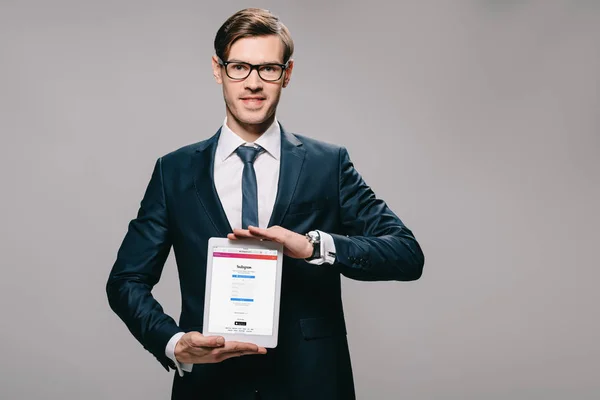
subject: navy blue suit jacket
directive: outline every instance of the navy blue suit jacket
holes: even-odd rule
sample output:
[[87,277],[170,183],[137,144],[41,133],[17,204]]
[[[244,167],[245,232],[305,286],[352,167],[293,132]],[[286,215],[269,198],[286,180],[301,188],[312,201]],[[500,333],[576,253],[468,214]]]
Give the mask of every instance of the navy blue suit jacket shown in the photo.
[[[284,257],[278,347],[268,351],[268,355],[233,358],[218,364],[198,364],[182,378],[175,374],[172,399],[354,399],[354,389],[340,289],[340,275],[359,280],[415,280],[421,276],[424,260],[423,254],[412,233],[381,199],[377,198],[355,169],[345,148],[289,133],[282,129],[280,178],[276,200],[269,226],[278,225],[302,234],[317,229],[332,234],[337,252],[336,264],[317,266],[295,259]],[[166,344],[176,332],[196,330],[202,332],[207,244],[209,237],[224,237],[232,231],[218,197],[213,180],[213,162],[220,131],[209,139],[180,149],[162,157],[157,162],[136,218],[131,221],[108,280],[106,288],[110,305],[141,344],[167,368],[172,363],[165,355]],[[150,292],[160,276],[171,247],[174,251],[179,275],[182,307],[178,324],[166,314]]]

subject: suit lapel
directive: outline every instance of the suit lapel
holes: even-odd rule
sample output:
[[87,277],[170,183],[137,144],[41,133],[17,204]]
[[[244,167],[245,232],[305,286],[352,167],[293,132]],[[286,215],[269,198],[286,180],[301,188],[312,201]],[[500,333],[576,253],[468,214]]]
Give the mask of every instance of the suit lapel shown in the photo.
[[295,136],[285,131],[281,124],[281,157],[280,172],[278,184],[278,190],[274,208],[268,226],[281,225],[290,203],[294,195],[303,164],[306,152],[301,143]]
[[[215,135],[201,144],[196,150],[194,163],[195,167],[195,176],[194,183],[197,196],[217,232],[223,237],[234,230],[230,225],[219,198],[214,183],[214,158],[221,129]],[[278,183],[278,190],[274,207],[268,226],[281,225],[295,192],[305,157],[305,150],[299,140],[293,134],[287,133],[281,125],[281,156],[280,173]]]
[[214,183],[214,158],[217,145],[221,130],[219,130],[213,137],[202,143],[196,151],[195,158],[196,171],[194,180],[196,193],[200,202],[204,208],[215,229],[218,231],[221,237],[226,237],[227,233],[233,232],[217,193]]

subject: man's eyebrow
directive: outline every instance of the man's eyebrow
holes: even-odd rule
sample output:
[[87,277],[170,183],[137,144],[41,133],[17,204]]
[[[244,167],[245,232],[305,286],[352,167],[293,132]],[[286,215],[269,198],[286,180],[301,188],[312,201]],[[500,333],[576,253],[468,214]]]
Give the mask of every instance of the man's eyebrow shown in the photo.
[[[280,65],[285,64],[279,61],[266,61],[255,65],[275,64],[278,64]],[[236,62],[243,63],[252,64],[252,63],[238,59],[231,59],[227,62]]]

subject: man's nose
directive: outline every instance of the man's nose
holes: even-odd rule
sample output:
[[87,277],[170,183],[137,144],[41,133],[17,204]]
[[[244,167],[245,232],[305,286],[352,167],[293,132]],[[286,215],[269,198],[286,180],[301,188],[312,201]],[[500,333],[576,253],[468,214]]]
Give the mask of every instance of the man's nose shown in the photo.
[[257,69],[253,69],[250,74],[246,79],[244,82],[247,89],[252,90],[257,90],[261,88],[262,86],[262,80],[258,74],[258,70]]

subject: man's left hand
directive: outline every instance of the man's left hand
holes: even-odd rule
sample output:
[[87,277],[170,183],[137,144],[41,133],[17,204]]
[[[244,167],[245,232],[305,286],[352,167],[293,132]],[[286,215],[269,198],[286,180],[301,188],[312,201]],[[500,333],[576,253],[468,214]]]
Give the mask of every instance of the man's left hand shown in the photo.
[[279,226],[273,226],[266,229],[250,226],[249,225],[248,230],[242,229],[234,229],[233,233],[228,234],[227,238],[233,240],[251,238],[259,240],[268,240],[283,244],[285,255],[293,258],[300,259],[309,258],[313,252],[313,246],[305,236]]

